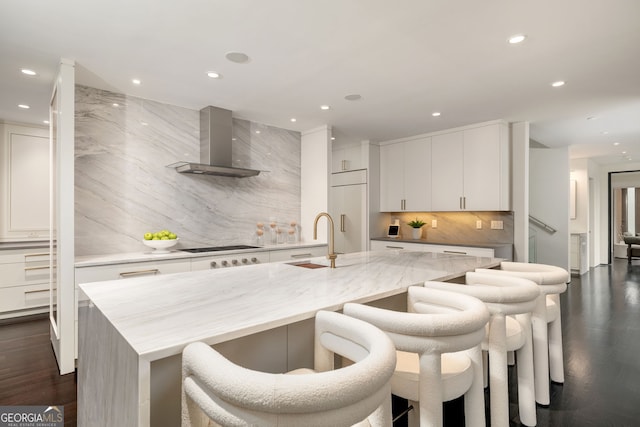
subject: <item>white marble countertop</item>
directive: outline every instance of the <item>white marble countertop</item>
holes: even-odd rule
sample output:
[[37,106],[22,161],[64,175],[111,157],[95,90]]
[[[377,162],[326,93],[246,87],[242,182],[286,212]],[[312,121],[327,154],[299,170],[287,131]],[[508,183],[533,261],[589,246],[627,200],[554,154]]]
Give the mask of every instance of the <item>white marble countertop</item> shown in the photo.
[[[447,280],[479,267],[492,267],[499,264],[500,259],[424,252],[398,251],[380,251],[339,255],[335,269],[327,268],[307,269],[283,262],[254,265],[235,269],[209,270],[81,284],[80,288],[141,357],[150,361],[180,353],[189,342],[202,341],[212,345],[313,317],[318,310],[339,310],[347,302],[368,302],[405,292],[408,286],[427,280]],[[312,263],[328,265],[326,257],[311,258]]]
[[299,243],[295,244],[286,244],[270,245],[249,249],[222,251],[217,251],[194,253],[186,252],[172,248],[170,252],[166,253],[153,253],[152,249],[142,252],[120,253],[113,254],[99,255],[76,256],[75,260],[75,267],[79,268],[96,266],[101,265],[108,265],[148,261],[170,260],[175,259],[186,259],[219,255],[226,255],[240,253],[260,252],[326,246],[326,243]]

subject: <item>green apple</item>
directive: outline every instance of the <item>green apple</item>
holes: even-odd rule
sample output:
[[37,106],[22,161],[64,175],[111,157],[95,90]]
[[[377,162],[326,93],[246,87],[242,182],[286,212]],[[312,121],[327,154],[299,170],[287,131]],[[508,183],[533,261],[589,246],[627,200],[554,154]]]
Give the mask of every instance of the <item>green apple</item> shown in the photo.
[[169,237],[167,236],[163,236],[159,239],[162,240],[169,240]]
[[153,233],[149,232],[148,232],[144,234],[144,240],[151,240],[153,237]]
[[175,233],[171,233],[167,236],[170,237],[168,238],[172,240],[177,239],[177,235]]

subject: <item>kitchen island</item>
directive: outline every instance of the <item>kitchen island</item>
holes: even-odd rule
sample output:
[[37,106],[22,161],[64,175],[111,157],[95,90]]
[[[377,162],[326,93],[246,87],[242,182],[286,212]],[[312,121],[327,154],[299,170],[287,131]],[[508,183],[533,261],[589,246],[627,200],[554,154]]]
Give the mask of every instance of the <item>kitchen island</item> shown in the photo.
[[348,253],[338,257],[335,269],[327,268],[328,260],[323,257],[310,259],[308,263],[325,266],[320,268],[304,268],[299,262],[259,264],[239,269],[210,270],[83,284],[79,286],[91,302],[80,308],[78,374],[78,422],[80,426],[116,425],[123,426],[174,426],[180,423],[180,357],[184,346],[196,340],[214,346],[237,363],[255,369],[276,372],[312,365],[313,318],[318,310],[340,310],[346,302],[368,303],[392,307],[402,304],[407,287],[428,280],[448,280],[480,267],[489,268],[499,265],[501,259],[406,251]]

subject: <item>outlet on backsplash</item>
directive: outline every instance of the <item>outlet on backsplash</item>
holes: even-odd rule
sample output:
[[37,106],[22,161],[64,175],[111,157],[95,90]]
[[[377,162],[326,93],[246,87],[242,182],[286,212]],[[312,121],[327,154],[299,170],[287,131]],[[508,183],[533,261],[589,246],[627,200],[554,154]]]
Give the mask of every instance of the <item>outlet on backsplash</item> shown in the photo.
[[438,224],[438,221],[435,219],[434,218],[431,222],[431,228],[436,229]]
[[491,223],[491,229],[494,230],[501,230],[504,228],[503,225],[503,221],[496,221],[492,220]]

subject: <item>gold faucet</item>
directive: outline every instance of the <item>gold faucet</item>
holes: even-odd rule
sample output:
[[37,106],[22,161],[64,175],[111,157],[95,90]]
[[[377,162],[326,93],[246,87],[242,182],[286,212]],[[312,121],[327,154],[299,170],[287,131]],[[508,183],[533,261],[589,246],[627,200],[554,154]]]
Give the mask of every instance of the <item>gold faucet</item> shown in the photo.
[[327,217],[330,226],[329,231],[330,231],[329,238],[328,254],[327,257],[330,261],[330,267],[335,269],[335,261],[338,255],[334,253],[334,223],[332,218],[329,214],[325,212],[320,212],[315,218],[314,222],[314,226],[313,239],[317,241],[317,224],[320,217],[325,216]]

